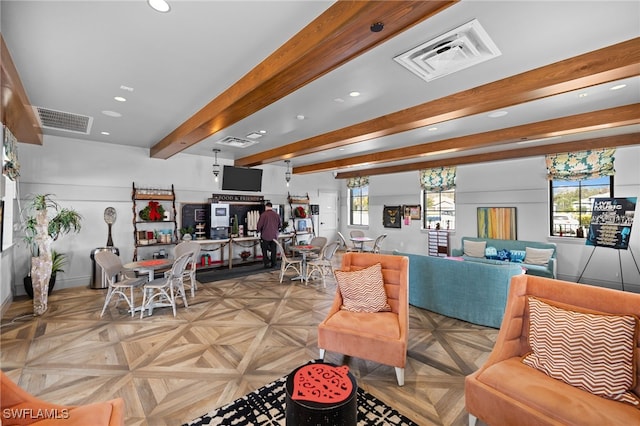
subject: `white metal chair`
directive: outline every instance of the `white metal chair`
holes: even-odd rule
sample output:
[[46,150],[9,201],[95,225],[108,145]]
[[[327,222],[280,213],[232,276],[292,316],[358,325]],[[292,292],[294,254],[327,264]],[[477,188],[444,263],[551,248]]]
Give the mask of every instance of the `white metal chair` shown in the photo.
[[108,284],[108,290],[100,317],[102,317],[110,301],[115,294],[119,296],[116,302],[116,307],[120,299],[124,299],[128,305],[132,316],[134,316],[135,304],[134,289],[139,288],[147,281],[147,277],[135,277],[135,273],[124,268],[120,258],[112,252],[108,251],[102,251],[95,254],[95,261],[102,269],[102,277]]
[[281,255],[281,260],[280,283],[282,283],[283,278],[286,271],[290,268],[297,272],[298,276],[302,276],[302,259],[292,259],[287,256],[284,249],[281,244],[277,241],[275,241],[277,248]]
[[368,247],[364,246],[363,249],[364,252],[375,253],[380,253],[382,240],[383,241],[387,236],[387,234],[382,234],[376,238],[372,247]]
[[313,246],[318,248],[317,251],[313,252],[307,254],[307,258],[310,258],[315,259],[320,257],[323,249],[327,244],[327,237],[317,236],[313,237],[309,243],[309,245]]
[[[364,231],[360,230],[351,230],[350,233],[350,237],[353,238],[358,238],[365,237],[365,235]],[[354,247],[353,251],[360,252],[364,251],[364,243],[360,242],[359,243],[353,242],[353,247]]]
[[[191,252],[192,256],[183,273],[183,283],[186,289],[190,289],[192,297],[195,297],[195,290],[197,290],[196,268],[200,255],[201,247],[199,243],[192,241],[184,241],[175,246],[174,251],[174,258],[176,259],[186,253]],[[184,280],[188,278],[188,284]]]
[[326,245],[322,250],[321,255],[318,259],[307,262],[307,283],[314,273],[319,273],[322,280],[323,287],[326,289],[325,276],[334,274],[334,270],[332,262],[333,257],[340,246],[340,242],[336,241]]
[[181,296],[186,309],[188,306],[183,281],[183,274],[187,264],[191,260],[192,252],[187,252],[175,260],[170,270],[166,272],[164,278],[154,279],[143,286],[143,299],[140,316],[142,318],[145,310],[148,310],[149,315],[153,315],[153,309],[157,307],[172,306],[174,318],[176,315],[176,298]]

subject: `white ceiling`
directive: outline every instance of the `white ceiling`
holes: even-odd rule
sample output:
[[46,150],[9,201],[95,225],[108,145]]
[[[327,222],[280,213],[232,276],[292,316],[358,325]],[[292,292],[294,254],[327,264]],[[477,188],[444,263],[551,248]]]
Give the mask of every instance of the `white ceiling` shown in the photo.
[[[57,1],[1,0],[0,28],[32,105],[93,117],[90,136],[45,129],[44,134],[147,148],[152,147],[272,53],[333,3],[326,1],[203,1],[169,0],[172,10],[164,15],[153,10],[142,0],[118,1]],[[213,157],[212,148],[222,148],[219,158],[236,159],[368,120],[640,36],[640,1],[464,1],[452,6],[254,114],[183,151],[187,153]],[[640,76],[624,80],[627,85],[623,90],[611,91],[614,82],[507,108],[508,116],[490,119],[486,113],[436,124],[437,130],[423,128],[294,158],[291,163],[298,166],[413,145],[640,102]],[[393,57],[472,20],[477,19],[503,54],[496,58],[427,83],[394,62]],[[268,131],[256,145],[243,149],[222,147],[214,143],[226,136],[244,137],[259,130]],[[637,125],[563,137],[550,143],[640,131]],[[468,151],[464,154],[520,148],[515,144]],[[460,154],[443,152],[429,156],[429,160]],[[118,118],[107,116],[102,111],[114,111],[123,115]],[[115,102],[114,96],[127,97],[127,102]],[[347,94],[355,90],[362,94],[354,99]],[[402,160],[388,164],[404,164],[413,160]],[[357,166],[348,170],[370,167]]]

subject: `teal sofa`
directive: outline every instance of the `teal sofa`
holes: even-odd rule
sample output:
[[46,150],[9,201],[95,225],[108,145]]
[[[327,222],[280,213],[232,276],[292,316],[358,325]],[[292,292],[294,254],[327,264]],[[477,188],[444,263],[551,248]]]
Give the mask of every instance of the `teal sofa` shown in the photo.
[[553,254],[546,265],[531,264],[524,262],[519,263],[522,267],[526,268],[526,274],[531,275],[555,279],[557,273],[556,244],[552,243],[518,240],[510,240],[467,237],[462,237],[461,242],[461,248],[457,249],[455,248],[451,250],[451,255],[457,257],[461,257],[468,261],[496,264],[496,262],[503,263],[508,263],[508,261],[466,256],[464,254],[464,245],[465,241],[472,241],[477,242],[482,241],[486,241],[486,247],[493,247],[498,251],[505,250],[510,251],[514,250],[521,251],[526,251],[526,247],[538,249],[553,249]]
[[523,274],[523,269],[519,264],[500,262],[495,264],[465,261],[447,258],[405,253],[394,251],[394,254],[409,257],[409,303],[414,306],[447,316],[463,320],[472,323],[496,328],[500,327],[505,308],[511,276]]

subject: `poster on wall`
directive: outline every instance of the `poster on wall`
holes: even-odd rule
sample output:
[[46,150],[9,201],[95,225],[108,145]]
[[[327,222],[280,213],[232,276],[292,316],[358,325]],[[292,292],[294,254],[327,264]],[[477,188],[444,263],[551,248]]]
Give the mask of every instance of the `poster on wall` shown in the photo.
[[586,245],[607,247],[617,249],[628,249],[631,232],[637,201],[637,197],[628,197],[624,198],[595,198],[592,210],[592,216],[587,236]]
[[387,228],[401,228],[401,214],[400,212],[401,206],[389,206],[385,205],[383,208],[383,226]]

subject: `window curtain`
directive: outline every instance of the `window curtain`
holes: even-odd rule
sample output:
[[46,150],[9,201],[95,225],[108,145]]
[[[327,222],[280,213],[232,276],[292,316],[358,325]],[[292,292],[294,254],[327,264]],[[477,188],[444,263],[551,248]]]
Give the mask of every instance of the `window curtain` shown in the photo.
[[606,148],[602,149],[552,154],[546,155],[547,176],[549,180],[580,180],[591,179],[606,176],[611,176],[615,174],[614,165],[614,160],[615,148]]
[[351,189],[364,187],[369,185],[369,177],[367,176],[360,176],[362,177],[357,177],[349,178],[347,182],[347,187]]
[[7,176],[10,180],[15,181],[19,176],[20,165],[18,160],[17,147],[17,140],[8,127],[4,126],[3,128],[4,132],[3,149],[3,174]]
[[426,169],[420,171],[420,184],[422,189],[428,191],[444,191],[455,188],[456,171],[456,167],[440,167],[436,168]]

